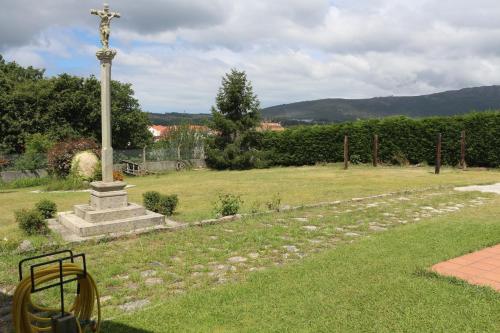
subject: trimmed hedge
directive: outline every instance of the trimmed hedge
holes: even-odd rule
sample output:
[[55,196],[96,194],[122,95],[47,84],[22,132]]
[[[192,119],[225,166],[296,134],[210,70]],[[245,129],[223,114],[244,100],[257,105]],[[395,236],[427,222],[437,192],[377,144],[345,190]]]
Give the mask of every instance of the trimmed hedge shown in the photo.
[[260,149],[268,153],[270,165],[310,165],[320,162],[338,162],[343,161],[343,139],[346,133],[349,137],[349,152],[363,163],[372,162],[372,152],[373,138],[374,134],[379,134],[379,160],[384,163],[391,163],[403,157],[413,164],[420,163],[434,164],[437,134],[442,132],[442,163],[453,166],[458,165],[460,157],[460,137],[462,129],[466,131],[466,161],[468,166],[493,167],[500,167],[500,111],[489,111],[478,113],[472,113],[460,116],[413,119],[405,117],[392,117],[381,119],[363,120],[330,125],[301,126],[289,129],[282,132],[263,132],[260,141]]

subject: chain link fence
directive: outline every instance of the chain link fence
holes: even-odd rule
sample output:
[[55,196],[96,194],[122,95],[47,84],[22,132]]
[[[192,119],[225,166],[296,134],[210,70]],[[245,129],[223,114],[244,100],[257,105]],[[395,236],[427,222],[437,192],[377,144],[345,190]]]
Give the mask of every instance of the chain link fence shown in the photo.
[[166,147],[162,148],[154,147],[146,147],[142,149],[131,149],[125,150],[115,149],[113,153],[114,159],[114,164],[119,164],[127,161],[137,163],[155,162],[184,160],[205,159],[205,154],[204,145],[197,145],[191,149],[184,149],[177,147]]
[[[113,160],[115,170],[120,170],[133,175],[184,169],[205,167],[205,154],[203,141],[195,145],[184,148],[180,146],[159,147],[155,146],[144,147],[143,149],[129,149],[125,150],[119,149],[114,149]],[[0,154],[0,181],[7,182],[13,181],[22,178],[42,177],[47,176],[47,168],[48,166],[46,154],[32,154],[28,155],[14,154]],[[127,170],[137,170],[133,172],[127,172]]]
[[4,154],[0,153],[0,172],[9,171],[27,171],[32,170],[43,169],[47,168],[47,154],[37,153],[23,154]]

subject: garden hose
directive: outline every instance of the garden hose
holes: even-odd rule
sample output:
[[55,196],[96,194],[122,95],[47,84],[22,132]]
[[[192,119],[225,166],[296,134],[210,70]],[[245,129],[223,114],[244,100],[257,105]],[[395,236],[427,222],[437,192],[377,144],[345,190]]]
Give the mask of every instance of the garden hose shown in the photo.
[[[28,333],[51,332],[51,318],[38,316],[30,311],[42,312],[59,313],[61,309],[44,307],[33,304],[31,300],[31,291],[32,285],[30,276],[27,276],[20,282],[15,291],[13,298],[12,313],[15,332],[20,333]],[[64,277],[69,276],[78,277],[79,288],[79,292],[76,296],[75,300],[69,311],[76,319],[78,328],[78,332],[83,333],[80,322],[90,322],[93,312],[95,303],[97,303],[97,322],[92,331],[99,332],[101,317],[101,313],[99,296],[96,284],[94,280],[87,271],[86,275],[81,267],[73,263],[64,263],[62,266],[62,272]],[[36,285],[60,279],[60,268],[58,264],[34,271],[34,280]],[[44,327],[34,326],[41,324],[46,324]]]

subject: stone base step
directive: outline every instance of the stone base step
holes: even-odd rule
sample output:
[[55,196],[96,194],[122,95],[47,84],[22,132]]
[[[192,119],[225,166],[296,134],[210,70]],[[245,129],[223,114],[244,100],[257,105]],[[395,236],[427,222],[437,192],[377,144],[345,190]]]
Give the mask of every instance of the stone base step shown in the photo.
[[84,220],[91,223],[95,223],[102,222],[125,219],[141,216],[146,214],[145,208],[139,205],[133,203],[129,203],[126,207],[110,209],[98,210],[93,209],[90,205],[86,204],[82,205],[74,205],[74,211],[75,215]]
[[64,226],[80,237],[86,237],[99,235],[103,235],[111,233],[124,232],[132,231],[137,229],[141,229],[154,226],[160,226],[165,224],[164,216],[147,210],[145,210],[145,215],[137,216],[121,219],[117,219],[109,221],[97,222],[89,222],[78,216],[72,212],[64,212],[58,214],[58,221]]

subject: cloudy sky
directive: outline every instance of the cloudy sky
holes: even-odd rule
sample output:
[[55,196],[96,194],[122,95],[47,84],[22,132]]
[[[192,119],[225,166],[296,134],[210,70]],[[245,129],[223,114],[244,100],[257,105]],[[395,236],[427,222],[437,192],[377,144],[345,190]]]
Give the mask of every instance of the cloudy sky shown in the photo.
[[[120,12],[123,17],[112,22],[111,46],[119,51],[113,65],[113,78],[132,84],[144,110],[155,112],[208,112],[214,100],[222,75],[232,67],[246,71],[264,107],[296,101],[335,97],[356,98],[393,95],[416,95],[472,86],[500,84],[500,1],[494,0],[183,0],[109,0],[111,9]],[[48,76],[64,72],[85,76],[98,73],[99,67],[94,53],[99,46],[98,18],[89,13],[90,8],[102,9],[102,1],[86,0],[0,0],[0,53],[9,61],[46,68]]]

